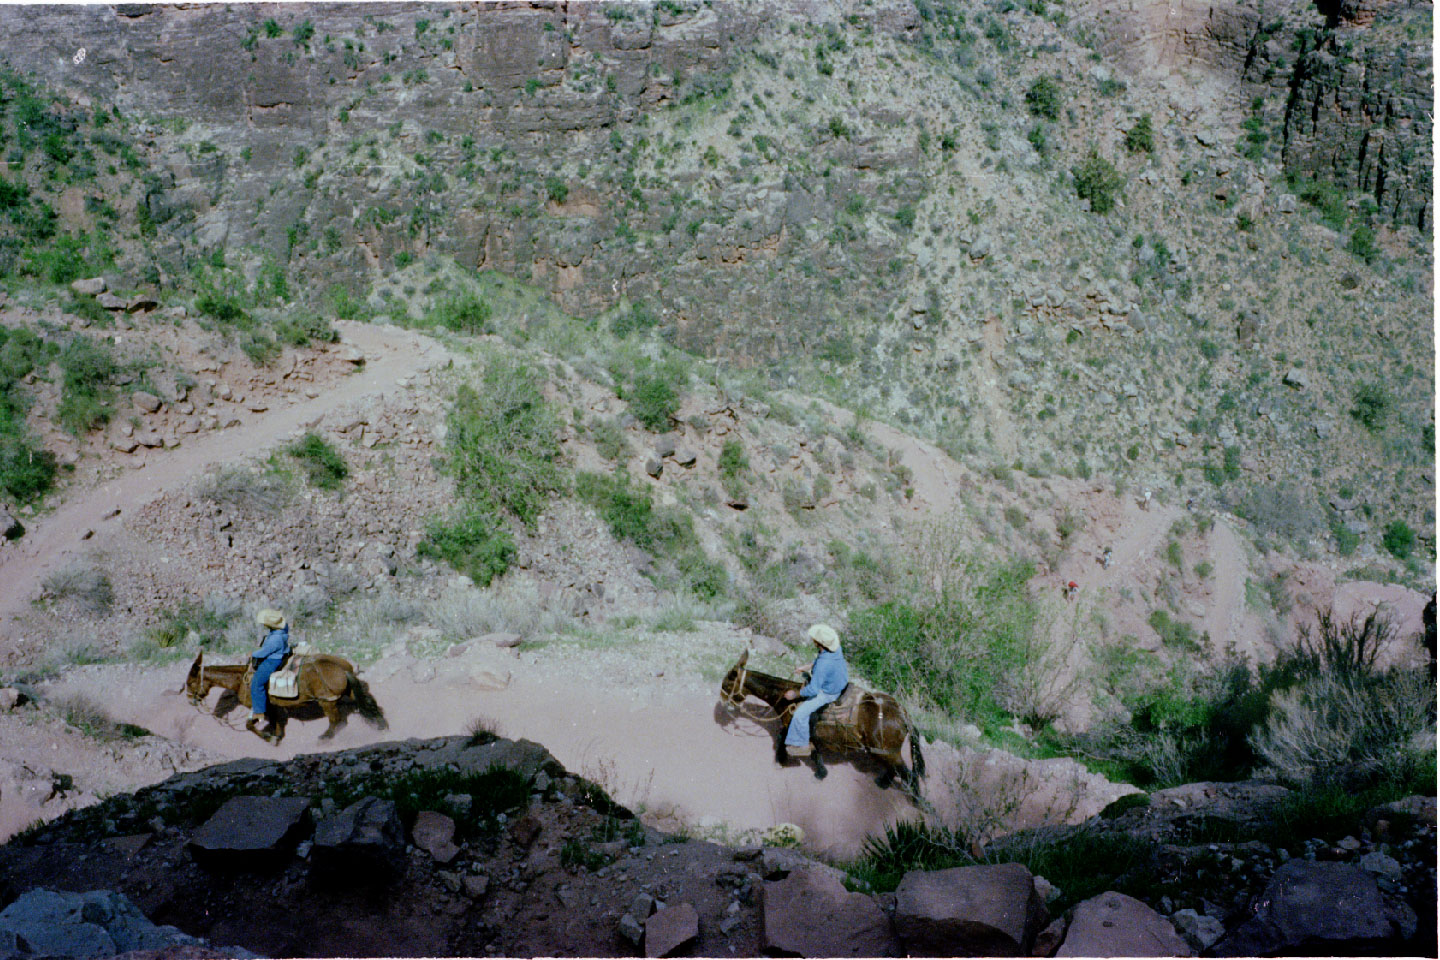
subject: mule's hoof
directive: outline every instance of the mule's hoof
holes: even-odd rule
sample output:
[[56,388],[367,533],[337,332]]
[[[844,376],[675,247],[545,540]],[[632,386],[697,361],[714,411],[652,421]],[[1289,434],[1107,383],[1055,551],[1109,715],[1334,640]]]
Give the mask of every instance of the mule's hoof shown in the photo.
[[828,774],[828,769],[822,767],[816,769],[814,773],[816,780],[823,780]]

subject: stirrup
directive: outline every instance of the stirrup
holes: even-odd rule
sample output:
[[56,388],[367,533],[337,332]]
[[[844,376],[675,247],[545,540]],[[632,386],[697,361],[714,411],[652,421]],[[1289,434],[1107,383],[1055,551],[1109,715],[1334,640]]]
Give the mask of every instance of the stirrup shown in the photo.
[[795,759],[801,759],[810,757],[813,752],[813,747],[808,744],[799,747],[786,745],[785,749],[787,757]]

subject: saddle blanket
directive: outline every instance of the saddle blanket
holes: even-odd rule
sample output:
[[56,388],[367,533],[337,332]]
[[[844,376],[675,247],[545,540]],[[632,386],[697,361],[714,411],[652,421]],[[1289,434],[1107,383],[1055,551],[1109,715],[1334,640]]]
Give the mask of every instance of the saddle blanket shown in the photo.
[[293,698],[298,695],[298,668],[307,659],[310,652],[309,644],[297,643],[292,649],[292,653],[282,668],[274,672],[269,679],[267,687],[270,697]]
[[823,726],[830,735],[858,742],[858,735],[856,729],[856,714],[860,705],[874,696],[873,691],[852,680],[847,686],[838,699],[820,709],[814,716],[814,723],[817,733]]

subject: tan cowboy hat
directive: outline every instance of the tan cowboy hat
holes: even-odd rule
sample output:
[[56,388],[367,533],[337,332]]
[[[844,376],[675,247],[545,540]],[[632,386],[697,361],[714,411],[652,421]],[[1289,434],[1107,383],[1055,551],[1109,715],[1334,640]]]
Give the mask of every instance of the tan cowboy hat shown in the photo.
[[261,609],[257,615],[257,623],[262,626],[272,629],[281,629],[285,627],[286,623],[284,615],[279,611],[271,608]]
[[818,622],[810,627],[808,633],[809,638],[819,644],[827,650],[833,652],[838,650],[840,646],[840,640],[836,631],[828,625]]

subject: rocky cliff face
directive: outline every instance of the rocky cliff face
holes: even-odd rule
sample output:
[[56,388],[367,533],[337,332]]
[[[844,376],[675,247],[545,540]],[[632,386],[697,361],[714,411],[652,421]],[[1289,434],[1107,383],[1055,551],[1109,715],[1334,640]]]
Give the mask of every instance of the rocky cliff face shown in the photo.
[[[668,110],[678,139],[727,87],[737,62],[754,58],[763,23],[735,5],[679,2],[640,7],[556,3],[463,5],[317,5],[303,8],[126,6],[34,9],[5,13],[6,57],[61,89],[157,122],[150,143],[157,155],[145,202],[173,239],[164,251],[178,271],[186,251],[252,247],[321,289],[338,280],[365,289],[374,273],[430,252],[452,256],[465,267],[499,270],[546,286],[566,308],[586,313],[620,299],[659,298],[677,331],[721,328],[720,346],[765,355],[780,349],[767,317],[778,298],[799,315],[816,317],[843,301],[825,274],[887,261],[899,252],[892,236],[859,245],[778,289],[773,280],[777,258],[806,259],[805,226],[832,217],[865,172],[894,172],[897,206],[918,196],[913,147],[861,142],[838,144],[833,168],[795,177],[731,176],[708,168],[637,177],[636,161],[657,134],[650,119]],[[887,4],[854,15],[867,28],[903,36],[915,25],[913,8]],[[849,310],[884,310],[888,287],[882,275],[864,275],[843,295]],[[775,20],[792,23],[839,17],[838,9],[797,4]],[[717,303],[744,304],[747,323],[727,325],[711,315]]]
[[1122,16],[1094,7],[1088,14],[1103,53],[1135,68],[1164,73],[1196,68],[1239,85],[1233,108],[1242,113],[1247,99],[1259,98],[1261,105],[1250,112],[1275,125],[1287,174],[1369,194],[1383,217],[1393,222],[1428,229],[1432,152],[1433,75],[1430,59],[1432,4],[1399,1],[1292,3],[1187,3],[1137,6]]

